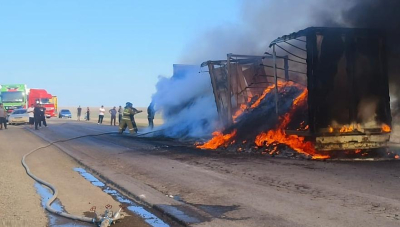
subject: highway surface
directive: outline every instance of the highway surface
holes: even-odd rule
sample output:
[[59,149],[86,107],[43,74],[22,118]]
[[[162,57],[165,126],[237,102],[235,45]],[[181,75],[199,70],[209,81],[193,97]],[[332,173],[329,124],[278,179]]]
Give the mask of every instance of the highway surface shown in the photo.
[[[340,162],[297,160],[245,154],[227,154],[223,152],[196,150],[191,144],[158,138],[142,138],[115,134],[117,127],[70,120],[50,119],[48,128],[42,128],[37,131],[29,131],[26,126],[10,127],[9,131],[0,131],[1,144],[11,144],[0,149],[7,154],[9,161],[2,160],[2,169],[11,168],[18,173],[19,180],[1,176],[2,183],[6,180],[7,187],[22,188],[27,191],[30,213],[25,213],[22,219],[40,213],[38,221],[46,222],[46,216],[37,201],[39,197],[35,191],[33,181],[23,175],[23,170],[18,161],[24,151],[51,142],[87,135],[96,135],[111,132],[104,135],[85,137],[65,142],[60,142],[34,158],[31,163],[37,166],[51,163],[49,173],[44,169],[38,172],[47,176],[49,180],[57,182],[64,191],[69,191],[69,197],[60,196],[60,200],[68,211],[81,213],[90,208],[91,204],[77,206],[76,203],[90,200],[85,196],[91,196],[90,202],[103,199],[102,190],[95,187],[83,179],[71,169],[80,166],[106,184],[147,209],[170,226],[188,225],[193,226],[358,226],[400,226],[400,161],[362,162]],[[74,191],[62,185],[63,180],[70,183],[78,178],[80,183],[74,184]],[[18,196],[5,197],[1,194],[7,205],[11,204]],[[107,197],[110,204],[118,205],[111,197]],[[19,212],[20,207],[16,207],[7,213]],[[149,225],[138,218],[136,221],[144,226]],[[17,146],[22,146],[17,152],[12,150]]]

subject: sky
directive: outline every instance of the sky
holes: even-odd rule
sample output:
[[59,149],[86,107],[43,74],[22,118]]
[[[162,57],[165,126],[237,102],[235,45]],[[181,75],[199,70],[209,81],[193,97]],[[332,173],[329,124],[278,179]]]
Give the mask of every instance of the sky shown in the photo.
[[[30,88],[41,88],[58,97],[60,106],[114,106],[123,105],[129,101],[138,107],[148,106],[160,75],[168,77],[172,75],[173,64],[180,63],[195,39],[211,28],[226,24],[234,24],[239,22],[240,0],[204,0],[200,1],[190,0],[112,0],[52,0],[44,1],[18,0],[12,1],[0,0],[0,84],[26,84]],[[198,64],[202,62],[192,62]]]

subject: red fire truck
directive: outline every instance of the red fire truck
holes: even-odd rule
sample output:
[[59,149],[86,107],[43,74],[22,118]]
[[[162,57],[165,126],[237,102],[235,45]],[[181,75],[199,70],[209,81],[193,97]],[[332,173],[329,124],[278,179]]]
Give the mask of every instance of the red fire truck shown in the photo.
[[54,117],[56,116],[55,108],[54,103],[51,102],[52,98],[52,95],[48,93],[45,89],[29,89],[28,100],[28,106],[39,104],[39,103],[43,105],[46,109],[46,113],[45,113],[47,118]]

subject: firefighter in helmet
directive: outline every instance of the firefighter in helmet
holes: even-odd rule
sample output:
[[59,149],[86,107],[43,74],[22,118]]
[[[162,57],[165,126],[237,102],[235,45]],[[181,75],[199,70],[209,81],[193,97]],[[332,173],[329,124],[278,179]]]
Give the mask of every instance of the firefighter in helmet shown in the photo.
[[123,113],[122,119],[119,125],[119,133],[122,133],[126,127],[127,126],[129,130],[129,131],[132,135],[134,132],[134,130],[130,116],[134,114],[136,112],[134,112],[132,103],[128,102],[127,102],[125,107]]
[[122,119],[119,126],[119,133],[123,133],[123,130],[124,132],[127,126],[129,130],[129,131],[131,134],[138,131],[136,124],[133,117],[136,114],[141,112],[143,111],[139,111],[133,107],[132,103],[128,102],[127,102],[125,107],[123,113]]

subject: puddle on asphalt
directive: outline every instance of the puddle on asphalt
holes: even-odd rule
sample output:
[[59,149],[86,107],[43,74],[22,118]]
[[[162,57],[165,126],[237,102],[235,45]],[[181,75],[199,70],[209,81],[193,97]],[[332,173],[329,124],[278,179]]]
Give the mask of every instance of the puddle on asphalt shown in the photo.
[[209,205],[199,204],[189,203],[184,200],[184,199],[180,197],[182,196],[176,195],[172,197],[174,198],[173,199],[180,202],[194,206],[204,211],[212,216],[212,217],[217,218],[225,219],[226,218],[225,214],[231,211],[237,210],[241,207],[237,205],[228,206],[218,205]]
[[77,172],[83,177],[94,185],[101,188],[104,192],[110,195],[118,201],[126,206],[127,209],[133,213],[143,218],[145,222],[151,226],[156,227],[169,227],[169,225],[164,222],[156,216],[143,208],[144,207],[140,206],[131,200],[127,198],[122,195],[117,191],[105,185],[105,184],[82,168],[74,168],[73,170]]
[[214,217],[219,218],[224,218],[224,215],[228,212],[233,211],[239,209],[239,206],[235,205],[231,206],[211,205],[195,205],[198,207],[204,211],[205,211]]
[[[48,226],[51,227],[82,227],[91,226],[93,227],[93,224],[85,223],[78,221],[76,221],[69,219],[47,212],[48,219],[49,221]],[[52,191],[48,188],[36,182],[35,183],[35,187],[37,192],[41,197],[41,204],[44,209],[46,206],[46,201],[53,196]],[[57,198],[52,204],[51,207],[57,211],[61,211],[65,212],[64,208]]]
[[177,217],[181,220],[187,223],[200,223],[201,221],[197,218],[189,215],[182,211],[179,206],[163,205],[159,205],[164,211],[169,213],[176,217]]

